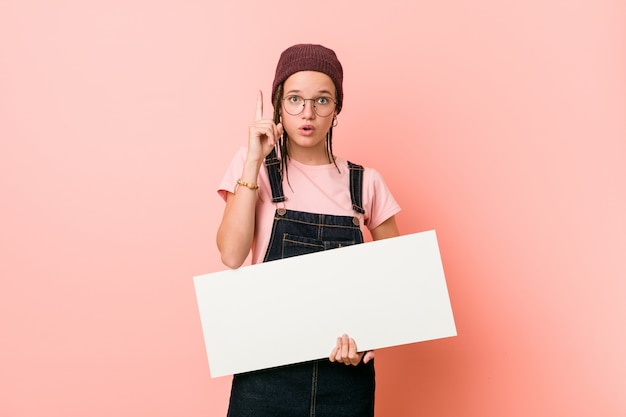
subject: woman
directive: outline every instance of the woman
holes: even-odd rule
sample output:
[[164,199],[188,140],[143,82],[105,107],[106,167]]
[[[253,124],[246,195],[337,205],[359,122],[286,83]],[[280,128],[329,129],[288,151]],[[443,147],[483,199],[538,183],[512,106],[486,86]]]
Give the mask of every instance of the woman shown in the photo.
[[[320,45],[303,44],[290,47],[282,53],[278,63],[272,89],[273,119],[263,119],[263,93],[258,93],[255,120],[250,124],[248,145],[235,156],[218,190],[227,203],[217,237],[217,244],[224,264],[232,268],[240,267],[252,249],[252,263],[265,262],[364,242],[361,227],[366,227],[374,240],[398,236],[395,216],[400,209],[381,177],[375,170],[352,163],[332,153],[332,138],[343,103],[343,69],[334,52]],[[328,359],[234,375],[228,417],[330,416],[374,416],[374,352],[358,352],[355,341],[347,335],[340,335]]]

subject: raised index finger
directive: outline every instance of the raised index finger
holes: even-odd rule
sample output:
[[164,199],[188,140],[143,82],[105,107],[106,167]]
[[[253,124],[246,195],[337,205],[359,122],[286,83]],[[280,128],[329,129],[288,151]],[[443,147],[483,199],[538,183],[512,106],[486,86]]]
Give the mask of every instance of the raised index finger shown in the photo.
[[259,90],[257,97],[257,102],[255,118],[256,121],[262,120],[263,116],[263,95],[261,90]]

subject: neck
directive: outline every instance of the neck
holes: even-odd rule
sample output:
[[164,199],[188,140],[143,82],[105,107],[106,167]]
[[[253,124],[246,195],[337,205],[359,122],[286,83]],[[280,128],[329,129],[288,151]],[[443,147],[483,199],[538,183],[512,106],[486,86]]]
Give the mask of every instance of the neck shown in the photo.
[[322,142],[321,145],[314,148],[305,148],[299,147],[290,142],[287,145],[289,157],[305,165],[325,165],[331,163],[327,154],[325,142]]

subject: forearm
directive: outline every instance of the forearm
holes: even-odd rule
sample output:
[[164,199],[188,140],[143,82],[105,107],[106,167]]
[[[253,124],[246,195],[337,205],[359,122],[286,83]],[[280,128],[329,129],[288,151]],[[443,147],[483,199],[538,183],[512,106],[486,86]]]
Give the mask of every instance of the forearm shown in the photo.
[[[217,233],[217,245],[221,255],[222,263],[231,268],[237,268],[242,265],[249,253],[253,242],[255,226],[255,213],[257,198],[257,191],[243,186],[238,186],[234,193],[228,193],[223,218]],[[241,181],[251,184],[256,184],[261,163],[249,160],[245,163]]]

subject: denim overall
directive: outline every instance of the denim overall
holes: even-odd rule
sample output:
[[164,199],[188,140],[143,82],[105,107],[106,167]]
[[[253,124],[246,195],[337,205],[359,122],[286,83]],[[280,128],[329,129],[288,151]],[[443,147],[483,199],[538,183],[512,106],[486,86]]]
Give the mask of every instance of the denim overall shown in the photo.
[[[352,366],[323,359],[235,375],[233,379],[228,417],[370,417],[374,415],[374,396],[375,382],[373,361]],[[271,237],[264,262],[362,243],[363,238],[357,217],[307,213],[278,208],[275,214]],[[274,204],[285,202],[280,171],[280,162],[273,151],[265,160],[269,176]],[[362,187],[363,167],[348,162],[350,173],[350,188],[353,210],[362,214]],[[329,340],[329,354],[334,341]]]

